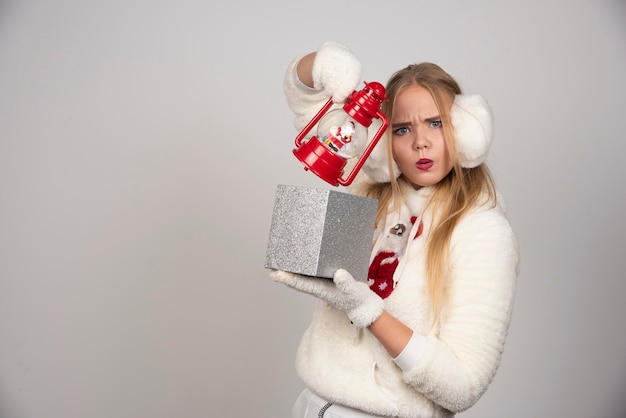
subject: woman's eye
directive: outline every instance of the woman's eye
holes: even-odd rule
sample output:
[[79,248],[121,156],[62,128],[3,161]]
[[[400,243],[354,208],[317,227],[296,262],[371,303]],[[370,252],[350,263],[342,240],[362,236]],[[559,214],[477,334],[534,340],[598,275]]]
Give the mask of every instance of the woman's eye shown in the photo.
[[406,127],[400,127],[393,131],[394,134],[399,135],[403,135],[409,132],[409,129]]
[[437,128],[442,127],[442,122],[439,120],[435,121],[431,121],[430,126],[433,128]]

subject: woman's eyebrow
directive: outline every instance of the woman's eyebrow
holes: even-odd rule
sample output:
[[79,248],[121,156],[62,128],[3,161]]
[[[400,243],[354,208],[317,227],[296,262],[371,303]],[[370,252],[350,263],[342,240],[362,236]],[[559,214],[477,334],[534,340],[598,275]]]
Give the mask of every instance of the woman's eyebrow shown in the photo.
[[[391,124],[392,125],[390,126],[395,128],[400,127],[410,126],[413,124],[410,122],[396,122]],[[440,115],[436,115],[425,119],[423,120],[427,123],[441,120],[441,116]]]

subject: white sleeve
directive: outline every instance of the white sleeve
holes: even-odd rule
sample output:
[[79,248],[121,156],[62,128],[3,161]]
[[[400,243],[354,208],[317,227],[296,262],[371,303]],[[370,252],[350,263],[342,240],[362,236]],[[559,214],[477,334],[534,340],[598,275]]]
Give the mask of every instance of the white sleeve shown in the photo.
[[438,333],[426,336],[425,346],[420,355],[420,360],[412,369],[403,371],[404,380],[434,402],[451,411],[459,413],[477,402],[490,384],[497,370],[503,350],[511,315],[519,257],[516,239],[507,220],[498,209],[489,209],[470,214],[457,225],[451,241],[450,250],[452,276],[448,291],[448,300],[441,313]]
[[426,344],[426,338],[417,332],[414,331],[409,341],[401,353],[393,359],[397,366],[401,368],[404,372],[410,370],[417,366]]

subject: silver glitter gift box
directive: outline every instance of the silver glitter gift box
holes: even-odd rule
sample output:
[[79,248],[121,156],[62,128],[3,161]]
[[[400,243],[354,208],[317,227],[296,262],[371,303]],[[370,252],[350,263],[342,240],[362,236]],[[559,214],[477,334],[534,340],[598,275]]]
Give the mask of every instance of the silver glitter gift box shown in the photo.
[[366,281],[378,200],[336,191],[283,185],[277,187],[266,256],[265,268],[282,270],[305,275],[332,278],[336,270],[340,268],[347,269],[358,281]]

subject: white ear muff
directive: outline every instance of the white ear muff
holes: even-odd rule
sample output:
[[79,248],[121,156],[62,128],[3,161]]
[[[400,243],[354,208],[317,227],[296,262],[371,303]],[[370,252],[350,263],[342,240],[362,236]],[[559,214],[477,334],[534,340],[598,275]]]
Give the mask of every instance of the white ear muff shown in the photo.
[[485,99],[478,95],[457,95],[451,109],[451,119],[457,142],[457,148],[460,165],[465,168],[472,168],[481,164],[486,160],[493,136],[493,121],[491,109]]

